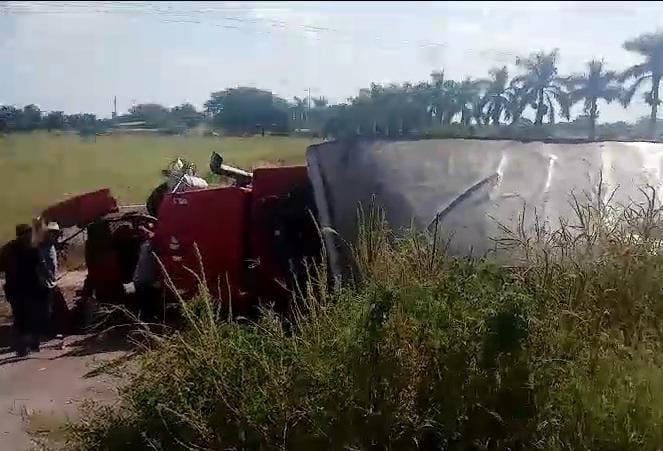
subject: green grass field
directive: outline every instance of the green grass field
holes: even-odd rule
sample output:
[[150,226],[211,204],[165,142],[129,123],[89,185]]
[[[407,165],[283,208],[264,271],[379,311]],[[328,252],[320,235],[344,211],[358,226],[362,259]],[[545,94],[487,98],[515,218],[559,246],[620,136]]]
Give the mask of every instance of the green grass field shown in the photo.
[[15,223],[28,221],[46,206],[69,196],[108,186],[121,203],[142,203],[153,187],[160,183],[161,178],[160,171],[177,155],[195,162],[202,175],[208,171],[209,156],[213,150],[222,154],[227,163],[247,169],[268,163],[291,164],[303,163],[305,149],[312,141],[302,138],[278,137],[258,137],[238,138],[232,137],[111,135],[97,137],[96,142],[83,140],[75,135],[61,135],[44,133],[0,135],[0,176],[3,188],[0,194],[0,204],[3,210],[0,216],[0,243],[11,238]]

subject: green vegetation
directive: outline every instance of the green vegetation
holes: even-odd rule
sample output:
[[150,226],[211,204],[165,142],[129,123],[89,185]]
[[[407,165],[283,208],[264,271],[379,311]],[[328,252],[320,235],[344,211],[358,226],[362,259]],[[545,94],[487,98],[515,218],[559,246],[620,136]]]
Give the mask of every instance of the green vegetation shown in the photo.
[[0,194],[0,204],[3,210],[0,222],[0,242],[11,238],[15,223],[28,221],[47,205],[73,195],[109,186],[122,203],[144,203],[148,194],[160,181],[160,172],[174,156],[181,156],[195,162],[201,174],[207,175],[210,154],[214,150],[220,152],[229,164],[250,168],[268,163],[285,164],[303,164],[305,148],[312,142],[308,139],[275,137],[238,138],[228,137],[133,135],[121,135],[99,136],[95,140],[84,140],[75,135],[59,135],[43,133],[0,135],[0,175],[4,188]]
[[288,112],[289,106],[286,101],[275,96],[270,92],[253,88],[241,87],[212,93],[210,99],[205,104],[206,110],[212,114],[214,125],[230,133],[254,133],[265,129],[280,132],[288,131]]
[[499,244],[517,264],[507,269],[485,260],[454,259],[414,234],[399,239],[390,234],[381,215],[373,212],[367,217],[356,250],[357,282],[335,291],[326,286],[325,268],[313,271],[310,283],[298,294],[292,316],[287,320],[267,311],[255,322],[224,321],[206,296],[182,307],[189,324],[184,331],[159,339],[158,344],[138,358],[123,392],[121,409],[93,408],[84,421],[71,426],[69,449],[93,450],[148,449],[340,450],[437,449],[628,449],[655,450],[663,447],[663,331],[661,297],[663,274],[662,210],[651,204],[626,208],[576,204],[577,217],[559,231],[507,232]]
[[626,90],[623,100],[623,105],[628,105],[635,93],[642,88],[642,84],[649,82],[651,89],[645,93],[644,99],[651,107],[651,112],[649,122],[649,131],[651,136],[655,136],[656,132],[656,127],[658,106],[660,102],[659,97],[659,90],[661,78],[663,77],[663,66],[661,62],[663,58],[663,33],[652,33],[645,34],[624,43],[624,48],[629,51],[637,53],[644,57],[645,61],[639,64],[633,66],[624,71],[620,79],[623,81],[630,79],[634,79],[632,85]]
[[594,140],[596,135],[596,122],[598,115],[598,101],[603,99],[606,103],[610,103],[622,96],[622,89],[617,83],[617,74],[613,71],[606,71],[602,61],[593,60],[588,63],[588,70],[587,74],[573,76],[564,81],[570,87],[569,100],[573,103],[584,101],[584,110],[588,115],[590,128],[589,135],[589,140]]
[[557,76],[557,52],[553,50],[550,54],[540,53],[534,54],[527,58],[518,58],[516,64],[524,70],[524,74],[514,78],[512,83],[518,92],[522,92],[523,99],[521,103],[531,103],[532,107],[536,112],[536,116],[534,124],[539,126],[543,124],[543,119],[547,114],[549,123],[553,124],[555,120],[555,104],[559,105],[561,111],[560,115],[568,119],[569,117],[570,102],[563,88],[564,79]]
[[[344,103],[329,105],[325,97],[304,99],[296,97],[290,102],[268,91],[247,87],[231,88],[212,93],[205,105],[205,113],[199,112],[190,104],[169,108],[156,104],[143,104],[133,107],[128,113],[109,120],[97,120],[96,116],[88,114],[67,115],[56,110],[44,115],[35,104],[23,107],[0,106],[0,131],[28,131],[38,129],[66,129],[88,134],[117,127],[122,123],[154,129],[170,134],[180,134],[198,126],[221,129],[227,134],[243,135],[268,132],[282,134],[294,132],[326,137],[339,137],[360,135],[397,136],[447,133],[441,129],[457,123],[462,131],[461,136],[498,136],[514,138],[579,137],[614,139],[662,139],[656,130],[660,80],[663,76],[663,33],[647,33],[624,43],[624,49],[639,54],[645,60],[620,73],[606,70],[604,61],[589,61],[585,73],[562,75],[558,73],[558,51],[540,51],[514,60],[519,71],[510,79],[506,66],[490,69],[490,79],[472,79],[467,77],[459,81],[446,79],[443,71],[433,71],[430,81],[386,85],[372,84]],[[646,85],[644,99],[651,107],[651,113],[645,124],[615,123],[597,127],[596,122],[600,118],[599,101],[611,102],[618,99],[626,108],[637,91],[641,92]],[[576,121],[559,126],[554,123],[561,118],[570,120],[570,106],[583,101],[583,114]],[[624,90],[622,83],[632,79],[632,83]],[[521,128],[534,129],[522,133]],[[535,121],[527,119],[530,112]]]

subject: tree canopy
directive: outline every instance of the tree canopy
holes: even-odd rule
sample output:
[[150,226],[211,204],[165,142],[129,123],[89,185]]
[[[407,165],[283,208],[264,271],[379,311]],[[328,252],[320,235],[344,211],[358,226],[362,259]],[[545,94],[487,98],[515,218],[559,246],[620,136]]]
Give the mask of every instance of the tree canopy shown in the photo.
[[623,97],[623,104],[626,106],[630,103],[635,93],[646,83],[650,83],[650,90],[646,92],[644,99],[651,107],[651,111],[649,123],[649,131],[652,138],[656,133],[657,114],[659,102],[659,87],[661,79],[663,76],[663,32],[645,34],[624,43],[624,49],[637,53],[646,58],[643,62],[630,67],[623,72],[620,78],[622,82],[629,80],[633,80],[632,84],[627,88]]
[[[93,130],[125,123],[140,122],[144,127],[171,133],[180,133],[203,124],[208,128],[223,129],[224,133],[236,134],[297,132],[339,137],[357,135],[396,136],[406,134],[419,134],[458,129],[460,133],[497,133],[504,137],[515,131],[508,127],[517,126],[518,130],[532,126],[536,134],[547,133],[551,130],[576,132],[582,126],[590,139],[596,139],[600,105],[618,100],[626,107],[637,92],[645,89],[645,100],[652,108],[647,122],[639,121],[628,128],[639,137],[644,123],[648,124],[647,137],[656,137],[656,131],[660,81],[663,76],[663,33],[649,33],[625,42],[623,47],[642,56],[644,60],[620,73],[607,69],[604,61],[590,60],[584,72],[563,76],[558,73],[559,51],[541,51],[517,58],[515,75],[510,74],[506,66],[491,68],[487,78],[450,79],[442,69],[431,72],[429,79],[415,83],[370,84],[345,102],[331,104],[326,97],[294,97],[289,101],[269,91],[252,87],[236,87],[213,92],[204,104],[204,111],[198,111],[194,105],[187,103],[172,107],[151,103],[138,104],[125,114],[109,120],[98,120],[95,115],[81,113],[68,115],[60,111],[42,112],[36,104],[23,107],[0,106],[0,131],[28,131],[38,129],[54,129]],[[578,121],[558,123],[560,119],[570,120],[571,106],[581,102],[583,106],[583,114]],[[624,128],[623,123],[603,128],[610,137]],[[631,83],[623,90],[623,82]]]
[[573,75],[566,80],[569,90],[569,97],[571,104],[584,101],[584,106],[583,110],[588,116],[590,130],[589,135],[589,139],[593,140],[595,136],[596,121],[599,115],[598,100],[603,99],[607,104],[620,98],[623,92],[622,87],[617,83],[618,77],[616,71],[607,71],[605,70],[603,61],[592,60],[587,65],[588,69],[586,73]]
[[545,116],[548,115],[548,122],[552,124],[555,120],[555,105],[559,105],[562,116],[569,120],[570,114],[570,104],[568,96],[564,89],[564,80],[558,76],[557,61],[559,53],[555,50],[549,53],[541,52],[534,53],[527,57],[517,59],[516,64],[526,72],[514,78],[512,83],[522,94],[526,103],[530,103],[536,114],[535,125],[541,125]]
[[276,96],[269,91],[262,90],[250,87],[238,87],[212,93],[210,98],[205,104],[205,108],[213,117],[213,123],[232,133],[248,133],[260,129],[267,129],[279,131],[287,131],[288,123],[288,105],[285,100]]

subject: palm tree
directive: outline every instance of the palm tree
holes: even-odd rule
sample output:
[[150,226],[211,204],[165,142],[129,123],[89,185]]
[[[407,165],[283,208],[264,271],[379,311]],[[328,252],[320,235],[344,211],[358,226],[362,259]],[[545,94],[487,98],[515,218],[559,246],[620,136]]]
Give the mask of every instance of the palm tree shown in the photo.
[[452,118],[461,111],[458,100],[460,95],[460,84],[453,80],[445,80],[440,87],[437,88],[435,100],[435,110],[441,124],[447,125],[451,124]]
[[484,110],[486,102],[485,96],[479,96],[479,95],[475,97],[474,102],[471,108],[472,113],[472,117],[475,121],[477,125],[489,125],[489,117],[485,114]]
[[303,98],[297,97],[299,96],[294,96],[293,117],[296,121],[306,122],[307,101]]
[[645,61],[629,68],[620,77],[621,82],[630,79],[634,79],[633,83],[626,91],[623,98],[623,103],[626,107],[630,102],[634,94],[645,81],[650,81],[651,85],[650,91],[645,94],[645,100],[651,107],[649,127],[650,136],[653,138],[656,133],[657,112],[659,103],[659,87],[661,79],[663,76],[663,32],[643,34],[634,39],[625,42],[623,46],[626,50],[638,53],[645,57]]
[[510,125],[513,126],[518,123],[527,105],[526,90],[523,88],[519,88],[512,84],[505,92],[506,103],[504,105],[504,116],[505,120],[510,121]]
[[501,68],[494,68],[490,70],[491,78],[487,87],[486,92],[482,99],[481,110],[486,109],[485,114],[486,121],[491,120],[493,125],[499,125],[501,117],[509,101],[508,90],[508,71],[506,65]]
[[444,80],[444,71],[436,71],[431,74],[432,83],[430,87],[429,113],[436,117],[440,124],[449,125],[454,117],[460,113],[461,115],[461,123],[468,126],[473,116],[475,117],[474,111],[478,103],[480,89],[483,82],[479,80],[474,80],[467,78],[461,82],[450,80]]
[[327,107],[328,103],[329,103],[327,98],[323,96],[321,97],[312,99],[314,104],[314,108],[323,108]]
[[584,112],[589,115],[590,126],[589,139],[593,141],[595,137],[596,120],[598,116],[598,111],[597,100],[602,99],[609,103],[621,97],[622,88],[617,82],[618,77],[615,71],[605,71],[603,61],[593,60],[587,64],[588,72],[584,74],[576,74],[569,77],[567,82],[571,104],[584,100]]
[[429,128],[432,124],[435,111],[434,105],[435,89],[431,83],[425,82],[421,82],[414,86],[413,99],[417,104],[420,109],[421,119],[421,127]]
[[513,83],[516,88],[522,88],[526,99],[536,111],[535,125],[541,125],[546,114],[550,124],[554,123],[555,113],[555,103],[560,106],[562,116],[569,118],[570,114],[570,105],[567,93],[563,89],[564,80],[557,76],[556,61],[559,53],[555,50],[550,53],[539,52],[532,54],[526,58],[518,58],[515,63],[526,70],[525,74],[514,78]]
[[468,77],[458,84],[458,89],[454,98],[454,102],[461,114],[461,123],[466,126],[469,126],[474,115],[474,109],[477,108],[478,102],[480,98],[480,92],[483,81],[481,80],[473,80]]
[[444,82],[442,88],[442,95],[439,108],[444,114],[444,118],[443,123],[448,125],[455,116],[460,113],[460,123],[466,126],[470,125],[472,119],[475,115],[474,111],[479,103],[481,86],[484,82],[481,80],[473,80],[469,77],[460,82],[449,80]]
[[430,86],[430,104],[429,108],[431,115],[435,117],[441,125],[444,121],[450,123],[451,118],[449,115],[449,111],[451,108],[451,98],[449,94],[451,87],[455,87],[455,82],[450,80],[445,82],[443,71],[433,71],[431,75],[432,82]]

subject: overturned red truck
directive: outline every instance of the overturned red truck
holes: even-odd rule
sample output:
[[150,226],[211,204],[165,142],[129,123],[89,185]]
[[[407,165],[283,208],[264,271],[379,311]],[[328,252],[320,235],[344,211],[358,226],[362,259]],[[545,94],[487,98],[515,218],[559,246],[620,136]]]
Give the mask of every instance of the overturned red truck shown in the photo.
[[84,194],[48,208],[43,215],[65,227],[76,226],[87,229],[86,258],[89,290],[98,298],[111,301],[123,295],[123,284],[131,280],[142,238],[138,225],[152,222],[154,228],[153,247],[172,285],[185,298],[194,294],[202,274],[213,296],[224,301],[232,300],[234,308],[248,307],[261,301],[288,302],[291,279],[303,270],[299,264],[303,259],[320,257],[323,245],[334,277],[342,277],[351,267],[351,246],[358,230],[358,206],[375,204],[384,209],[388,223],[396,231],[411,227],[449,243],[449,253],[478,256],[497,251],[493,240],[505,227],[534,227],[534,221],[546,221],[553,229],[561,218],[573,216],[569,192],[583,193],[589,202],[600,201],[617,187],[610,200],[627,203],[642,197],[641,186],[660,187],[663,173],[663,144],[620,142],[575,143],[453,139],[447,140],[406,140],[396,141],[364,140],[329,142],[309,147],[305,166],[258,168],[249,175],[222,164],[218,156],[212,158],[211,170],[235,180],[234,185],[166,194],[155,218],[139,213],[120,214],[117,203],[108,190]]
[[131,282],[138,259],[140,246],[146,238],[140,226],[147,226],[153,230],[152,246],[162,266],[162,277],[169,279],[163,286],[176,289],[181,297],[186,298],[195,294],[201,281],[205,280],[212,297],[231,301],[238,312],[262,299],[272,302],[286,300],[288,280],[297,267],[296,262],[309,257],[314,258],[320,254],[320,242],[314,222],[315,207],[311,186],[305,166],[262,168],[249,174],[221,164],[216,153],[210,168],[216,173],[235,180],[234,185],[166,194],[160,204],[157,217],[134,211],[121,214],[117,201],[107,188],[71,198],[46,209],[42,215],[50,221],[57,221],[63,227],[77,227],[86,230],[85,257],[88,273],[85,290],[104,302],[116,302],[123,299],[126,284]]

